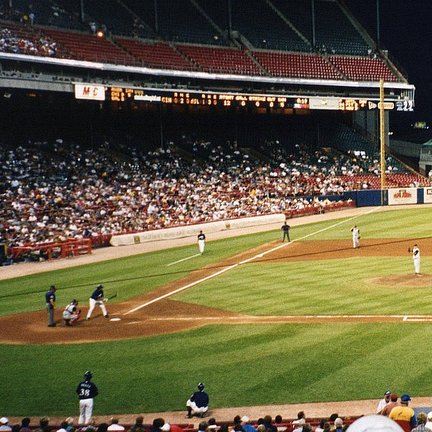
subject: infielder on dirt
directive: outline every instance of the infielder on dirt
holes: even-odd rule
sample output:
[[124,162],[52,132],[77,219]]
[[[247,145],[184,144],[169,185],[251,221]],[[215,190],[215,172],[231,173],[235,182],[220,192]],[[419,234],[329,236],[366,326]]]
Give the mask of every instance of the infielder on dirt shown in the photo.
[[89,299],[89,309],[87,313],[86,320],[89,320],[94,309],[97,304],[101,309],[105,318],[109,317],[107,310],[105,306],[105,303],[108,299],[104,297],[103,285],[99,284],[96,288],[92,294]]
[[359,229],[355,224],[351,229],[352,236],[353,248],[357,248],[360,247],[360,231]]

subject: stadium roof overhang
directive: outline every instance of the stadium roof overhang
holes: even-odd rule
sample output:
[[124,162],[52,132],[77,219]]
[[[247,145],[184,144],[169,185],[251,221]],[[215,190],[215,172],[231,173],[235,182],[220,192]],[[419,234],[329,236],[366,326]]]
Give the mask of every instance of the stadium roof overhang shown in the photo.
[[[59,83],[53,77],[46,81],[39,78],[33,80],[24,74],[19,80],[12,77],[0,80],[0,87],[21,88],[36,88],[51,91],[61,91],[74,92],[73,83],[82,81],[84,72],[92,72],[91,82],[108,86],[121,86],[133,87],[133,81],[140,80],[143,84],[143,88],[149,86],[149,81],[156,88],[173,89],[185,91],[207,91],[259,93],[316,98],[324,97],[363,98],[370,100],[379,100],[380,81],[358,81],[296,78],[207,73],[207,72],[160,69],[144,67],[119,65],[67,59],[63,59],[6,53],[0,53],[0,61],[12,63],[16,67],[25,69],[25,65],[29,65],[50,68],[51,74],[55,75],[57,70],[63,76],[68,73],[71,84]],[[409,104],[411,111],[414,104],[415,86],[406,82],[384,82],[385,102],[404,102]],[[135,79],[131,80],[132,75]]]

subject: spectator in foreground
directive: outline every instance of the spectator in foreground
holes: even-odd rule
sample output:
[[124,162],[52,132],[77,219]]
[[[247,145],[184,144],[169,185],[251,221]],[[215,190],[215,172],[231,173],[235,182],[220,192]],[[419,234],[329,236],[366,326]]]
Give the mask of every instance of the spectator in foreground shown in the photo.
[[144,420],[143,416],[139,416],[135,419],[135,423],[129,430],[129,432],[144,432],[145,430],[144,424]]
[[12,427],[9,424],[9,419],[6,417],[1,417],[0,420],[0,431],[3,432],[10,432],[12,431]]
[[125,429],[123,426],[119,424],[119,419],[114,417],[112,418],[111,419],[111,425],[108,426],[107,431],[124,431]]
[[387,404],[390,403],[391,396],[391,392],[392,391],[388,390],[384,393],[384,398],[379,401],[376,409],[376,413],[378,414],[382,414],[382,411]]
[[390,413],[393,408],[399,405],[398,401],[398,397],[397,394],[393,393],[390,396],[390,402],[382,409],[381,414],[382,415],[389,416]]
[[21,422],[21,426],[19,431],[22,432],[30,432],[33,430],[30,428],[30,424],[31,420],[29,417],[24,417]]
[[426,427],[427,419],[427,414],[423,412],[419,412],[417,415],[417,427],[413,429],[412,428],[412,432],[432,432],[431,430]]
[[390,432],[403,432],[403,430],[396,422],[391,420],[387,417],[378,415],[371,415],[367,416],[364,416],[354,421],[348,428],[349,432],[369,432],[373,431],[377,432],[381,431]]
[[241,424],[244,431],[245,432],[256,432],[256,428],[250,423],[250,419],[248,416],[244,415],[245,416],[241,417]]
[[408,394],[403,394],[400,399],[400,405],[393,408],[388,417],[393,420],[399,424],[405,432],[411,432],[411,430],[417,426],[417,422],[414,410],[408,406],[411,399]]

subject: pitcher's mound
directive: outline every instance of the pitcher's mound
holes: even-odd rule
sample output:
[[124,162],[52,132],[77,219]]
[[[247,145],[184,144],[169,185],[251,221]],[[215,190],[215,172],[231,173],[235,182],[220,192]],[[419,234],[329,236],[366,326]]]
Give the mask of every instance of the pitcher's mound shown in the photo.
[[432,276],[427,274],[422,274],[418,275],[413,274],[409,275],[400,275],[371,278],[370,281],[375,284],[388,285],[404,287],[405,286],[414,286],[421,287],[428,286],[432,284]]

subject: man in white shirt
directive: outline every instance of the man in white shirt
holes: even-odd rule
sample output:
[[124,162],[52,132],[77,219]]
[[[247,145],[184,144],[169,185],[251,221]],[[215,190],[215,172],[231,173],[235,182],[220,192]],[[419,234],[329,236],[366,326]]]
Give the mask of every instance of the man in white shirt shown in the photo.
[[380,400],[377,406],[376,411],[377,414],[380,414],[384,407],[389,403],[390,403],[391,394],[391,390],[387,390],[384,395],[384,398]]

